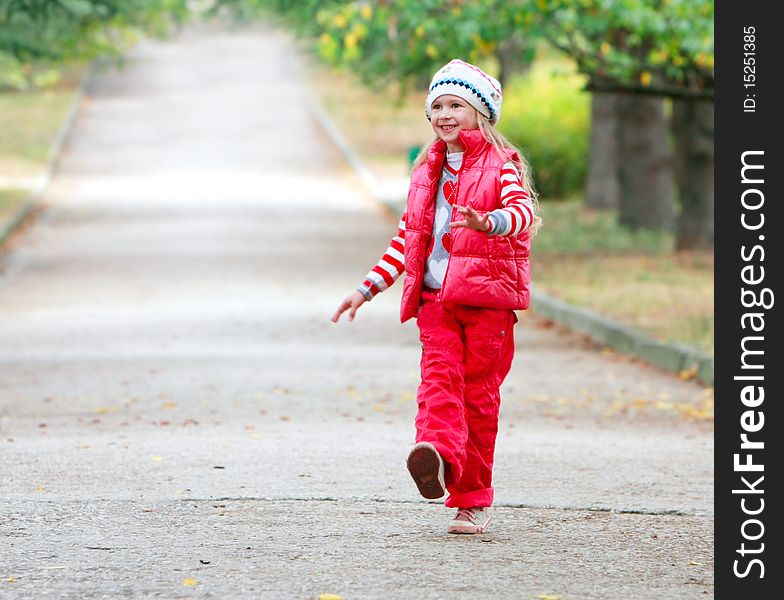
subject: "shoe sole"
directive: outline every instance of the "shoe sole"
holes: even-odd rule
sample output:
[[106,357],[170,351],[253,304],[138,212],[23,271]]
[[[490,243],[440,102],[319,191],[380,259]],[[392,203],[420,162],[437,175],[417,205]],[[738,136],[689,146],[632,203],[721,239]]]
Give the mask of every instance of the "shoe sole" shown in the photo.
[[481,534],[486,533],[490,520],[488,520],[483,527],[471,524],[465,525],[450,525],[447,529],[447,533],[456,534],[463,534],[467,535],[476,534]]
[[436,449],[432,445],[428,444],[414,447],[407,460],[407,467],[418,488],[421,495],[427,499],[437,499],[443,497],[446,492],[443,480],[443,464]]

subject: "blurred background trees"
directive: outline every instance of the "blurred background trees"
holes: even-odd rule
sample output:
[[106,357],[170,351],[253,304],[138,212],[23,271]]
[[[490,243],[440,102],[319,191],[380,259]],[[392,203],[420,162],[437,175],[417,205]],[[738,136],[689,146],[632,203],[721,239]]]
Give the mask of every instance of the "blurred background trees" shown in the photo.
[[0,87],[22,89],[55,83],[63,66],[109,55],[118,56],[143,34],[164,33],[174,23],[182,21],[189,13],[186,0],[0,0]]
[[[314,39],[320,56],[331,64],[349,69],[369,85],[379,87],[392,80],[424,89],[434,71],[453,57],[460,57],[488,68],[506,85],[513,74],[524,74],[547,46],[563,52],[585,78],[585,90],[591,92],[590,133],[585,159],[574,161],[571,150],[582,144],[556,125],[549,131],[522,131],[514,122],[506,133],[530,155],[543,196],[566,195],[584,187],[587,206],[617,209],[619,222],[632,229],[677,229],[678,249],[711,248],[713,243],[713,2],[706,0],[399,0],[360,1],[310,0],[294,3],[283,0],[219,0],[212,6],[244,16],[277,15],[301,35]],[[501,129],[511,120],[507,107]],[[552,139],[534,139],[539,134]]]
[[[474,62],[496,75],[507,90],[501,130],[529,156],[543,200],[583,195],[587,207],[616,209],[619,223],[631,229],[676,230],[678,249],[712,248],[713,240],[713,2],[709,0],[357,0],[208,0],[190,4],[183,0],[0,0],[0,86],[21,88],[52,82],[62,64],[120,52],[143,33],[160,33],[195,11],[209,16],[229,13],[239,20],[278,19],[308,41],[324,62],[348,70],[373,89],[424,90],[436,69],[455,56]],[[556,69],[571,76],[542,78],[535,65],[553,65],[556,52],[563,57]],[[524,98],[517,94],[522,76],[529,78]],[[576,79],[589,98],[574,87]]]

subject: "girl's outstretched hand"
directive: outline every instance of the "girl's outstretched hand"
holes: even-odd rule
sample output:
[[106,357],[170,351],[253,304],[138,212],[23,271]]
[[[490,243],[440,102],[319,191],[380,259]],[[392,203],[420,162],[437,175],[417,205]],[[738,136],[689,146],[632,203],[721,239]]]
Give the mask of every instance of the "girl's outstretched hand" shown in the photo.
[[348,321],[353,321],[357,310],[362,304],[366,302],[366,298],[358,291],[355,290],[354,292],[344,299],[333,316],[331,320],[336,323],[343,312],[350,310],[348,317]]
[[482,232],[489,230],[492,226],[489,220],[489,213],[487,213],[483,216],[480,216],[476,211],[469,207],[463,206],[456,206],[455,208],[459,213],[465,217],[463,221],[456,221],[451,223],[451,227],[464,227]]

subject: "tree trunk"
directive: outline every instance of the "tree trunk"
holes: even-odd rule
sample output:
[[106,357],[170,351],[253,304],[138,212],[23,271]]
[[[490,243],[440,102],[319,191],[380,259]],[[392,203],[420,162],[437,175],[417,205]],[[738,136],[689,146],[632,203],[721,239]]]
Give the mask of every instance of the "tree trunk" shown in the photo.
[[620,130],[618,153],[620,166],[619,171],[620,196],[619,223],[633,229],[648,229],[665,230],[672,229],[674,224],[674,190],[673,161],[668,138],[669,131],[664,114],[662,98],[627,95],[622,95],[618,101]]
[[680,99],[673,102],[672,130],[676,141],[676,175],[680,195],[681,211],[678,222],[676,246],[678,250],[707,249],[712,248],[714,243],[714,104],[709,101],[688,100]]
[[600,208],[617,209],[619,205],[620,192],[619,188],[617,148],[619,131],[619,123],[617,109],[618,96],[614,94],[602,93],[593,93],[591,101],[591,124],[589,158],[589,167],[586,188],[585,205],[590,208]]
[[499,64],[499,70],[497,79],[503,88],[509,80],[512,75],[523,75],[530,70],[532,63],[528,56],[530,45],[523,42],[515,38],[508,38],[507,40],[498,43],[495,54]]

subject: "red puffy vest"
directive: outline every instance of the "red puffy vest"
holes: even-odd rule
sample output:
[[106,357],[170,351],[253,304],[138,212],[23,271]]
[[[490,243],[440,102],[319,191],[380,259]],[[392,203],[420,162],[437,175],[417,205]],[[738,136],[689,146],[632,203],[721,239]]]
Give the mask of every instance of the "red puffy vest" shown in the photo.
[[[451,251],[440,295],[443,302],[490,308],[523,309],[528,308],[530,296],[530,232],[526,231],[518,236],[489,236],[485,233],[461,227],[451,229]],[[405,258],[405,275],[401,306],[401,321],[404,322],[418,314],[428,247],[432,233],[435,211],[435,198],[446,154],[446,143],[439,139],[430,148],[426,162],[418,166],[412,173],[407,202],[404,254]],[[465,149],[462,164],[458,177],[456,205],[470,206],[481,215],[501,207],[500,200],[500,172],[506,160],[500,157],[478,129],[459,131],[459,137]],[[452,220],[462,220],[462,215],[454,210]],[[516,153],[508,151],[508,159],[517,158]]]

